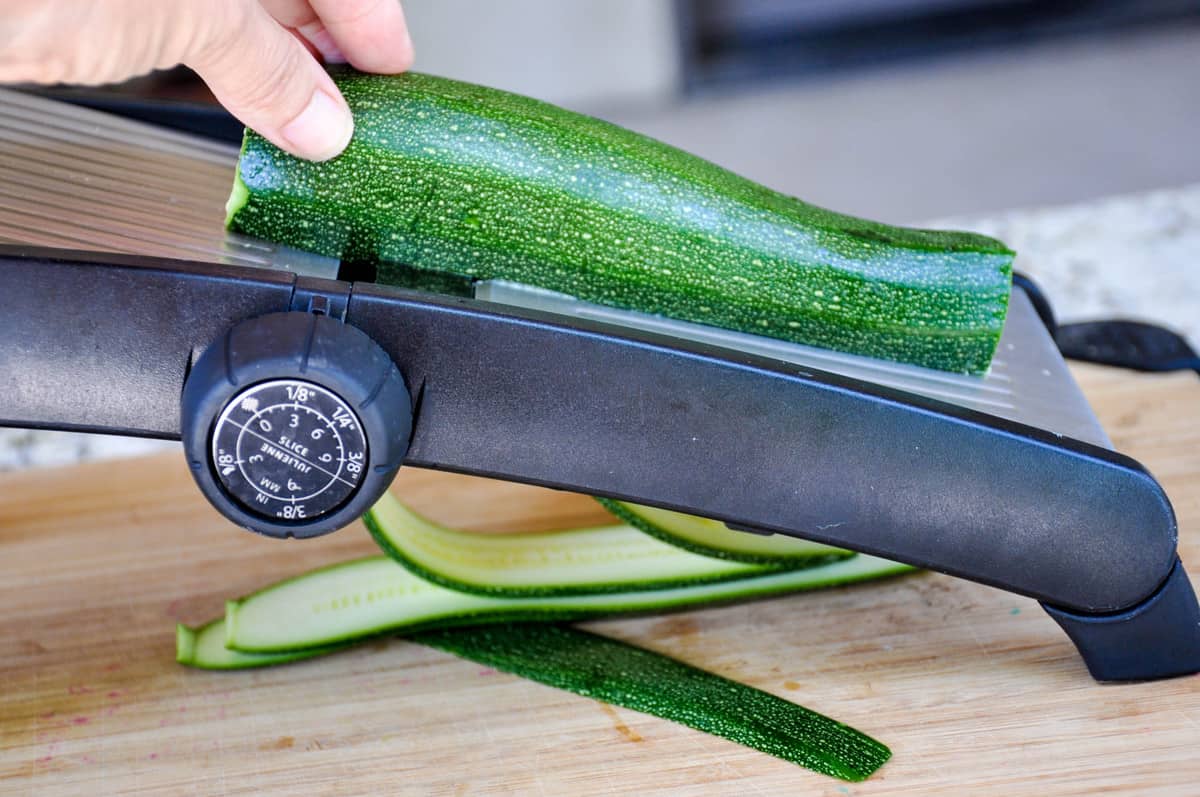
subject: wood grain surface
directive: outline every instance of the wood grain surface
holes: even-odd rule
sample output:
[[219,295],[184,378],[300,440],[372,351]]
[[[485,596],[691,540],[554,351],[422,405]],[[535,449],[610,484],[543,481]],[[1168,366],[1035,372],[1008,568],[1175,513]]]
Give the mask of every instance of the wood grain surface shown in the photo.
[[[1094,684],[1065,637],[1033,601],[929,572],[877,583],[679,614],[594,622],[588,628],[646,646],[777,694],[850,723],[892,746],[895,758],[867,783],[844,784],[717,738],[518,679],[400,640],[382,640],[327,658],[268,670],[226,673],[199,672],[175,665],[173,624],[206,620],[222,611],[222,601],[307,568],[374,550],[362,526],[304,543],[270,541],[237,530],[216,516],[194,489],[179,457],[162,456],[0,477],[0,794],[593,794],[988,795],[1200,795],[1200,676],[1131,686]],[[1200,382],[1192,374],[1157,377],[1080,367],[1075,370],[1119,449],[1143,461],[1163,483],[1180,518],[1182,559],[1200,576]],[[569,527],[603,518],[596,504],[579,496],[438,473],[408,471],[394,488],[417,508],[449,523],[496,531]]]

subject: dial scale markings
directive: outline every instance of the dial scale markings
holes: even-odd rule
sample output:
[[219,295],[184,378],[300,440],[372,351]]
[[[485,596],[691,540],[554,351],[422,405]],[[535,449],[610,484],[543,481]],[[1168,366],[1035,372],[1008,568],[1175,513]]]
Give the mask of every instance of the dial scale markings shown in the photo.
[[211,454],[217,475],[224,488],[249,510],[264,516],[293,520],[317,517],[341,506],[360,484],[366,467],[367,443],[360,424],[352,409],[339,396],[314,383],[293,379],[279,379],[258,384],[238,393],[230,400],[214,424]]

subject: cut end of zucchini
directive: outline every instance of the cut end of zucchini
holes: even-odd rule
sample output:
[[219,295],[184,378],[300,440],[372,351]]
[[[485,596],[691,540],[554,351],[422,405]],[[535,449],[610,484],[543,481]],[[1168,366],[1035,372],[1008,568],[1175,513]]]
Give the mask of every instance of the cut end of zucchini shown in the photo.
[[177,624],[176,629],[176,661],[182,664],[191,665],[195,657],[196,647],[196,638],[197,632],[193,629],[182,624]]
[[225,603],[225,617],[222,626],[224,630],[223,641],[227,647],[232,647],[231,642],[235,639],[238,610],[242,600],[238,599],[236,600],[227,600]]
[[248,653],[235,650],[226,646],[226,618],[221,617],[195,629],[182,625],[177,625],[176,644],[176,659],[179,663],[199,669],[218,670],[245,669],[276,665],[321,655],[332,652],[341,646],[328,645],[277,653]]
[[[234,218],[247,204],[250,198],[250,193],[241,175],[241,157],[238,162],[235,172],[231,193],[226,203],[225,228],[232,228]],[[245,138],[242,146],[245,150]]]

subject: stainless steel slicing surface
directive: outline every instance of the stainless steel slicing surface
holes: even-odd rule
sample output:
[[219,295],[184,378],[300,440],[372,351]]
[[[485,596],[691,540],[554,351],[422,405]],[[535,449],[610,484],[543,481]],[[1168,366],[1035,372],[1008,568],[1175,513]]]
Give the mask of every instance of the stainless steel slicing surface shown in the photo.
[[992,365],[985,377],[973,377],[864,357],[591,304],[561,294],[500,281],[490,281],[477,285],[476,298],[635,328],[747,352],[923,395],[1111,449],[1112,445],[1073,378],[1057,348],[1024,292],[1014,289],[1005,327]]
[[[0,241],[66,248],[129,253],[271,268],[283,268],[324,277],[336,277],[338,261],[223,232],[223,218],[237,155],[236,148],[50,100],[0,89]],[[927,396],[1105,447],[1112,446],[1026,296],[1016,290],[993,368],[981,379],[846,354],[589,304],[548,291],[494,281],[479,284],[476,298],[614,324],[746,351]]]
[[224,206],[232,185],[238,149],[107,114],[0,88],[0,242],[32,244],[58,248],[116,252],[290,270],[318,276],[336,277],[338,261],[224,232]]

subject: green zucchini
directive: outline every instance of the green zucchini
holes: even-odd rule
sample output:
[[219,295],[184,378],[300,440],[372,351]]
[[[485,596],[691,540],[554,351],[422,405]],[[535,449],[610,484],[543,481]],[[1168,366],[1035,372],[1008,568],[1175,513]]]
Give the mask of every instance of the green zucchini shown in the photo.
[[852,555],[850,551],[784,535],[763,535],[730,529],[723,522],[663,509],[598,497],[597,499],[603,506],[623,521],[645,533],[679,548],[705,556],[752,564],[776,564],[791,562],[808,566],[832,561]]
[[247,130],[226,220],[232,230],[351,261],[377,262],[379,281],[410,279],[410,268],[478,279],[498,278],[554,290],[593,302],[844,351],[958,372],[980,373],[986,370],[998,342],[1008,302],[1013,253],[1000,242],[977,234],[897,228],[831,212],[765,188],[697,157],[619,127],[521,96],[428,75],[371,76],[337,68],[331,73],[356,116],[356,133],[344,154],[323,164],[299,161]]
[[[668,546],[629,527],[485,538],[437,527],[389,496],[372,510],[367,520],[377,540],[386,548],[417,538],[423,566],[414,573],[383,555],[319,569],[227,604],[225,616],[196,629],[177,626],[177,661],[204,669],[243,669],[287,663],[340,650],[364,638],[389,632],[540,682],[668,719],[745,745],[829,775],[855,781],[866,778],[890,757],[887,748],[853,729],[784,700],[649,651],[548,622],[591,618],[628,612],[669,609],[777,594],[904,572],[907,566],[854,554],[807,567],[781,569],[705,557]],[[666,550],[666,559],[706,563],[713,573],[744,572],[743,577],[666,587],[655,577]],[[485,578],[490,566],[508,590],[526,567],[554,570],[552,591],[517,597],[497,595]],[[424,579],[417,572],[469,572],[477,581],[472,592],[454,590]],[[483,558],[464,557],[462,547],[508,538],[508,547],[487,546]],[[644,580],[625,581],[622,591],[614,591],[612,561]],[[573,580],[594,588],[598,574],[607,591],[571,595]],[[614,559],[615,541],[643,554]],[[692,566],[688,576],[704,579],[703,569]],[[600,545],[588,538],[598,533],[607,537]]]
[[[585,632],[551,625],[527,623],[416,631],[407,635],[411,640],[536,681],[677,722],[719,736],[835,777],[856,781],[866,778],[890,757],[886,747],[855,730],[775,696],[698,669],[653,652]],[[248,653],[225,647],[225,618],[219,618],[198,629],[177,626],[177,659],[181,664],[208,669],[246,669],[286,663],[339,650],[346,644],[309,648],[277,653]]]
[[712,674],[658,653],[578,629],[554,625],[525,623],[486,627],[425,631],[409,637],[414,641],[531,680],[679,723],[744,745],[819,772],[848,781],[863,781],[891,757],[888,747],[850,727],[764,691]]
[[269,653],[256,653],[239,651],[226,645],[227,635],[224,616],[195,628],[180,624],[176,625],[176,662],[201,669],[218,670],[247,669],[282,664],[327,654],[347,647],[352,642]]
[[[226,605],[224,643],[237,650],[253,653],[275,653],[321,648],[382,633],[404,633],[437,625],[457,625],[534,620],[578,620],[617,614],[662,611],[827,587],[907,572],[911,567],[862,554],[826,565],[747,577],[742,579],[664,589],[638,590],[569,596],[511,597],[465,593],[434,584],[409,572],[384,555],[330,566],[284,581]],[[192,657],[196,666],[206,666],[199,647]]]
[[[486,535],[447,529],[418,515],[388,493],[363,518],[378,546],[396,561],[423,579],[459,591],[510,597],[537,596],[560,596],[636,590],[644,591],[736,579],[786,569],[811,566],[849,555],[845,550],[831,557],[824,546],[801,548],[806,554],[783,559],[760,556],[755,564],[737,561],[735,557],[716,558],[686,550],[642,532],[654,528],[644,521],[638,528],[623,524],[545,533]],[[724,529],[725,537],[752,536]],[[681,526],[689,516],[679,515],[671,519]],[[695,517],[696,525],[707,522]]]

